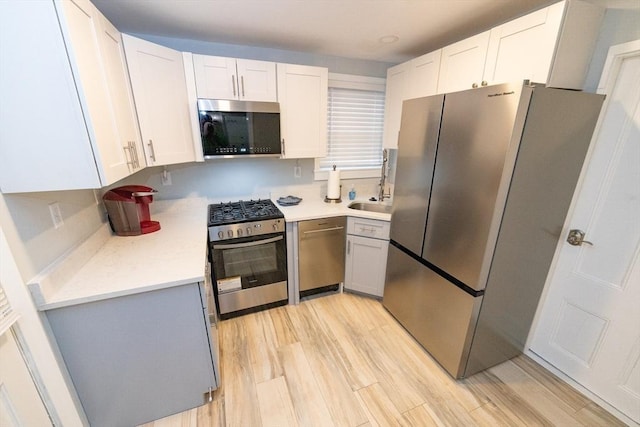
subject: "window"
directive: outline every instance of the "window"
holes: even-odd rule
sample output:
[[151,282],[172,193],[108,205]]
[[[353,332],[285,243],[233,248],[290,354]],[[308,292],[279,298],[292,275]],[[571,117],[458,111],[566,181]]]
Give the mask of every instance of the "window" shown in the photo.
[[382,142],[385,98],[384,89],[384,79],[368,77],[337,74],[329,74],[328,108],[327,122],[328,154],[326,158],[316,159],[316,179],[327,179],[327,173],[335,164],[341,171],[341,177],[350,178],[379,177],[382,163]]

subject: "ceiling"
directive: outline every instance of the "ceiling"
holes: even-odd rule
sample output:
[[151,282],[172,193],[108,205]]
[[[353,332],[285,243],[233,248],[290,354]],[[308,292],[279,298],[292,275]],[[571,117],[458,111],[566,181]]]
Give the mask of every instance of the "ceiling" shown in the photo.
[[[98,8],[122,32],[268,48],[395,63],[402,62],[490,28],[496,25],[553,3],[555,0],[135,0],[92,0]],[[629,3],[637,0],[588,0],[593,3]]]

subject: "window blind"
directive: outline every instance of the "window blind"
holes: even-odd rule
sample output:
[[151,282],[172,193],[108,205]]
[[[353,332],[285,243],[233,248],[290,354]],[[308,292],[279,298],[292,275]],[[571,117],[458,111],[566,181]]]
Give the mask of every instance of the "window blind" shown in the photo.
[[331,170],[334,164],[339,170],[352,170],[372,168],[379,168],[382,164],[382,140],[385,96],[384,92],[333,87],[329,87],[328,96],[328,155],[319,161],[320,170]]

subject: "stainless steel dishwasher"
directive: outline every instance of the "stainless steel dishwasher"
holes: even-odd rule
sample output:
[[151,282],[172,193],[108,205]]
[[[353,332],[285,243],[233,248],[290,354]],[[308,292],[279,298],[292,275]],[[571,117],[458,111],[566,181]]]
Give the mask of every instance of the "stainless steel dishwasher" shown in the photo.
[[298,251],[300,296],[304,297],[313,294],[339,289],[339,284],[344,281],[345,265],[346,217],[332,217],[298,222]]

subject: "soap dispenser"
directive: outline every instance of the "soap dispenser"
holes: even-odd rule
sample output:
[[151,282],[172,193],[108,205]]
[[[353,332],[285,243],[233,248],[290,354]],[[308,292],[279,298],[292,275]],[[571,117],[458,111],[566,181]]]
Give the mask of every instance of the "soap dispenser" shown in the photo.
[[356,193],[353,185],[352,185],[350,190],[348,194],[349,200],[354,200],[356,196]]

